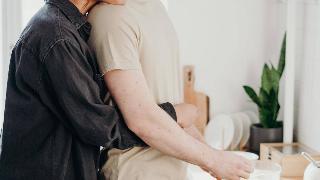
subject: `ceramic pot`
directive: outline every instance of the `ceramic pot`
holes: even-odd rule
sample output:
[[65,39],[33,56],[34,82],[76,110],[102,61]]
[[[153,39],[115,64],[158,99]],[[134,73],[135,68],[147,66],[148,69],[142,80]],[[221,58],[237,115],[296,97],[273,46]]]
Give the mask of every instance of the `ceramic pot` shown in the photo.
[[263,128],[261,124],[255,124],[251,125],[250,130],[249,148],[251,152],[253,152],[257,154],[259,154],[260,150],[260,144],[263,143],[272,143],[283,142],[283,127],[282,122],[279,122],[279,127],[277,128]]

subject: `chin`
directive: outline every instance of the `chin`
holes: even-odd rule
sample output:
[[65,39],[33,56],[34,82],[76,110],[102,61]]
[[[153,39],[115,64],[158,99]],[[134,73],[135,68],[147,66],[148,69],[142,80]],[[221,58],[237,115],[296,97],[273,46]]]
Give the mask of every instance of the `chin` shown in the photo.
[[111,4],[117,5],[121,5],[125,4],[126,0],[101,0],[99,1],[105,2]]

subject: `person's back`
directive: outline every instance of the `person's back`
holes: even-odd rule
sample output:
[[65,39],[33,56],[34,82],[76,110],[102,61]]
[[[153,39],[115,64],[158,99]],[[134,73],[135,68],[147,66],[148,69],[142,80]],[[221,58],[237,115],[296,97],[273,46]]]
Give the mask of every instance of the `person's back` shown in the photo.
[[[88,21],[93,25],[89,43],[93,48],[96,53],[101,66],[101,71],[105,73],[115,68],[119,68],[134,69],[141,68],[144,74],[150,89],[157,103],[169,102],[177,104],[182,102],[179,75],[180,77],[179,66],[179,46],[176,33],[164,7],[160,0],[130,0],[123,6],[116,6],[103,3],[96,5],[90,13]],[[127,43],[128,49],[122,49],[116,50],[122,52],[117,52],[112,48],[116,48],[120,43]],[[122,31],[127,35],[127,39],[123,39],[121,34],[113,33],[118,30]],[[110,41],[110,47],[101,48],[96,46],[106,44],[106,41]],[[135,41],[134,47],[129,47],[130,42],[125,41]],[[121,56],[115,53],[121,53]]]
[[[48,75],[49,73],[44,64],[55,59],[50,59],[49,57],[57,54],[64,41],[68,41],[75,46],[83,49],[83,53],[93,60],[88,48],[83,38],[88,38],[88,33],[79,33],[73,21],[70,21],[62,11],[55,5],[47,3],[37,13],[29,23],[23,32],[12,53],[7,88],[4,122],[3,140],[2,151],[0,161],[0,180],[31,179],[40,180],[51,180],[74,179],[81,180],[96,179],[97,173],[96,166],[97,162],[91,160],[98,160],[99,150],[99,145],[88,145],[79,136],[75,135],[74,128],[66,114],[63,108],[59,106],[60,97],[58,97],[57,92],[62,90],[53,85],[52,75],[57,78],[64,74],[54,74]],[[67,13],[77,13],[81,16],[76,7],[65,1],[65,2],[75,10]],[[82,169],[85,171],[77,171],[77,169]],[[68,77],[63,77],[67,81]]]
[[[150,90],[157,103],[168,102],[177,104],[182,102],[180,86],[179,55],[178,42],[176,34],[172,24],[170,21],[165,8],[159,0],[130,0],[123,6],[116,6],[105,4],[99,4],[89,13],[89,21],[93,26],[90,38],[89,43],[95,51],[99,62],[101,71],[104,73],[117,69],[128,70],[133,69],[142,71],[147,81]],[[136,178],[140,180],[161,179],[184,180],[186,175],[185,166],[183,162],[163,154],[158,151],[151,148],[140,148],[136,147],[128,151],[119,151],[114,149],[109,152],[109,159],[103,169],[107,177],[113,180],[124,180]],[[118,167],[114,166],[118,163]]]

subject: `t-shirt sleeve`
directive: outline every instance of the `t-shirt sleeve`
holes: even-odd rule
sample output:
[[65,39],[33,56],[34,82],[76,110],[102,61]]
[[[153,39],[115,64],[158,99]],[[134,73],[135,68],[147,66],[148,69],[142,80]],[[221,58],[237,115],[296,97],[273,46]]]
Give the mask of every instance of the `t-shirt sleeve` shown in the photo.
[[93,26],[89,43],[95,52],[99,65],[101,72],[104,74],[109,71],[119,69],[124,70],[141,69],[141,65],[139,59],[139,35],[138,31],[137,24],[130,19],[125,13],[121,14],[121,12],[115,12],[112,16],[112,11],[109,10],[108,15],[94,15],[91,19]]

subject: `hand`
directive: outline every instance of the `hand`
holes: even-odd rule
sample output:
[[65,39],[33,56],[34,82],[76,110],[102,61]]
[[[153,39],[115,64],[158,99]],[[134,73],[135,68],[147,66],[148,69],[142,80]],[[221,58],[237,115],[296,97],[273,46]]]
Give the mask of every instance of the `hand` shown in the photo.
[[100,0],[109,4],[118,5],[124,5],[126,1],[127,0]]
[[203,168],[206,171],[214,177],[218,179],[236,180],[240,180],[241,178],[248,179],[253,170],[253,166],[251,162],[248,160],[231,152],[221,151],[215,151],[211,160],[210,165]]
[[195,106],[190,104],[182,103],[183,104],[174,105],[177,116],[177,123],[181,126],[179,127],[185,128],[189,128],[193,126],[195,121],[199,116],[198,108]]

